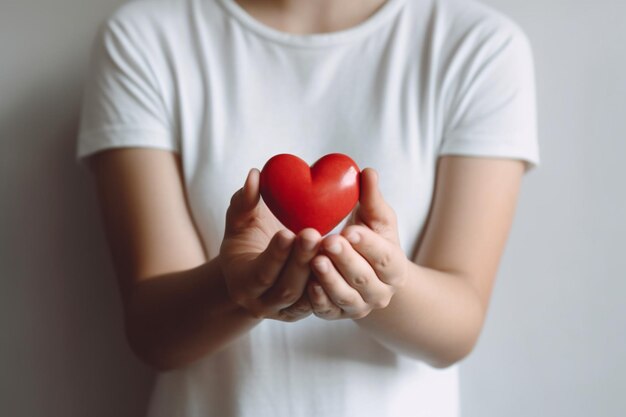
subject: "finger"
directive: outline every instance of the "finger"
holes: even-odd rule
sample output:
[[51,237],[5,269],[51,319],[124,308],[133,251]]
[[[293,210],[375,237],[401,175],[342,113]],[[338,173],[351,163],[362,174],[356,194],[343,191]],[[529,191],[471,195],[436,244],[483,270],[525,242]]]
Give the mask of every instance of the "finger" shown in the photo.
[[227,226],[232,223],[240,221],[252,212],[256,207],[260,199],[259,184],[259,180],[260,172],[255,168],[249,169],[249,171],[245,181],[243,187],[236,191],[231,198],[229,207],[228,207],[226,215],[227,219]]
[[317,255],[312,262],[313,270],[316,277],[331,301],[350,316],[359,315],[369,308],[357,290],[350,286],[336,269],[330,259],[324,255]]
[[364,226],[356,225],[352,225],[342,230],[341,235],[345,237],[353,249],[361,255],[369,264],[379,279],[385,283],[394,286],[400,284],[406,275],[407,264],[407,260],[406,256],[400,247],[389,241],[372,230]]
[[315,316],[328,320],[333,320],[341,318],[343,310],[333,303],[325,292],[322,286],[315,280],[311,280],[307,286],[307,291],[313,313]]
[[365,258],[361,254],[354,250],[348,241],[341,235],[332,235],[323,240],[323,249],[332,262],[339,273],[350,286],[358,291],[364,301],[373,308],[383,308],[387,306],[393,293],[392,290],[388,284],[380,280],[375,271]]
[[292,305],[279,311],[277,319],[282,321],[293,322],[300,320],[307,317],[312,314],[312,307],[308,297],[308,295],[305,291],[298,301]]
[[377,232],[386,229],[395,224],[396,218],[394,210],[386,202],[379,188],[378,173],[372,168],[366,168],[361,171],[360,180],[360,196],[358,208],[358,216],[364,223]]
[[267,248],[254,259],[253,273],[246,277],[247,282],[243,283],[244,292],[246,297],[251,298],[257,298],[264,292],[273,285],[280,273],[286,260],[288,259],[295,236],[291,231],[284,229],[275,234],[272,238]]
[[273,286],[265,292],[259,300],[263,303],[273,306],[278,309],[283,309],[295,303],[301,297],[311,273],[309,263],[316,254],[321,240],[321,236],[319,232],[312,228],[307,228],[300,231],[295,239],[295,243],[285,264],[277,280]]

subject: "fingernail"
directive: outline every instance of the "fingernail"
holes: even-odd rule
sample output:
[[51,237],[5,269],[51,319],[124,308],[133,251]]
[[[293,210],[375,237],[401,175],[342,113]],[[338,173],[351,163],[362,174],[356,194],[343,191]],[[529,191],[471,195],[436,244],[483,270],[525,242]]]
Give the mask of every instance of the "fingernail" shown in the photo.
[[334,242],[326,248],[328,252],[332,253],[333,254],[339,254],[341,251],[341,246],[339,242]]
[[328,270],[328,266],[325,260],[319,260],[313,263],[316,270],[321,273],[326,273]]
[[251,176],[252,169],[250,169],[247,174],[244,183],[243,187],[244,191],[247,191],[249,187],[248,185],[250,176]]
[[350,243],[355,244],[359,242],[360,240],[360,235],[356,232],[352,232],[348,234],[347,239]]
[[313,287],[314,292],[318,295],[322,295],[323,291],[321,286],[317,284],[316,283]]

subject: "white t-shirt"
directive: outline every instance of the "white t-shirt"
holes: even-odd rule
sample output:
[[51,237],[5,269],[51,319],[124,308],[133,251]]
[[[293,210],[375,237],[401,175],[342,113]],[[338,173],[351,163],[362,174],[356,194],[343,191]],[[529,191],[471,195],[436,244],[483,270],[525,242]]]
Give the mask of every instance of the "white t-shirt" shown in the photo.
[[[85,94],[77,152],[78,158],[112,147],[154,147],[178,152],[182,157],[185,185],[191,211],[210,257],[216,256],[223,236],[225,214],[231,195],[242,185],[250,167],[260,168],[275,153],[292,153],[311,163],[332,151],[350,155],[361,168],[372,167],[379,171],[381,191],[397,214],[401,245],[408,257],[414,259],[415,247],[430,208],[438,155],[449,154],[522,159],[529,170],[539,163],[532,53],[526,36],[513,21],[487,6],[468,0],[389,0],[365,21],[351,28],[331,33],[302,35],[281,32],[255,19],[233,0],[137,0],[120,7],[101,27],[94,46]],[[458,365],[436,370],[424,362],[397,355],[374,340],[351,320],[327,321],[311,316],[292,324],[267,319],[219,353],[201,359],[184,368],[159,374],[150,404],[149,417],[305,417],[459,416]]]

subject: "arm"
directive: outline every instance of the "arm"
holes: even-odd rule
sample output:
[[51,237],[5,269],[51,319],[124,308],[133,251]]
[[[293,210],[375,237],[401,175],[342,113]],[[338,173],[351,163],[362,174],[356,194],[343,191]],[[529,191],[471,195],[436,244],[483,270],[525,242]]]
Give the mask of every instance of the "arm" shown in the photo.
[[90,158],[90,166],[95,178],[103,222],[123,301],[126,334],[131,347],[138,356],[153,367],[162,370],[170,369],[197,357],[202,352],[213,351],[257,323],[230,301],[225,289],[222,276],[215,259],[208,261],[188,212],[179,173],[179,161],[172,153],[154,150],[136,149],[123,149],[98,153]]
[[[350,276],[349,257],[359,253],[368,260],[374,271],[372,276],[379,282],[378,300],[368,302],[365,288],[359,288],[361,294],[366,294],[356,312],[352,312],[355,322],[383,344],[400,353],[425,360],[435,367],[443,368],[455,363],[471,352],[482,329],[498,265],[512,221],[523,171],[523,162],[514,160],[445,156],[440,159],[432,211],[414,263],[408,260],[397,244],[394,247],[395,219],[386,203],[375,199],[361,208],[362,225],[350,225],[339,235],[324,240],[323,248],[328,249],[335,240],[344,248],[344,256],[326,254],[348,282],[356,283]],[[362,239],[352,247],[345,238],[353,231],[358,231]],[[327,293],[327,298],[342,302],[340,295]],[[375,259],[384,259],[383,252],[389,260],[381,265]],[[317,301],[311,295],[315,310]],[[366,276],[363,271],[356,275]],[[329,280],[320,276],[328,284]]]
[[[359,323],[379,338],[399,347],[426,356],[437,367],[449,366],[469,354],[475,345],[483,326],[498,266],[512,222],[523,170],[523,161],[458,157],[443,157],[439,164],[432,212],[417,254],[416,263],[410,262],[405,289],[394,297],[388,309],[378,311]],[[388,326],[392,320],[396,325]]]
[[[278,319],[293,321],[311,313],[307,299],[297,304],[290,298],[287,303],[280,299],[258,300],[256,308],[265,310],[264,315],[232,301],[231,292],[238,289],[247,290],[255,276],[250,271],[264,271],[264,286],[260,292],[268,299],[277,292],[283,293],[286,287],[291,295],[298,295],[298,289],[289,285],[295,283],[304,286],[309,274],[307,253],[291,249],[294,238],[268,222],[258,204],[258,189],[250,187],[256,177],[248,176],[245,193],[241,190],[232,197],[227,222],[230,233],[225,234],[225,241],[231,242],[229,253],[211,257],[205,253],[187,206],[180,170],[180,160],[175,153],[161,150],[145,149],[116,149],[97,153],[87,160],[94,175],[105,231],[123,300],[126,334],[131,348],[142,360],[161,371],[183,366],[207,354],[215,352],[259,323],[261,318],[296,304],[296,311],[283,310]],[[248,260],[237,274],[224,275],[223,260],[234,252]],[[246,223],[252,217],[257,227],[238,228],[237,223]],[[291,276],[289,280],[278,274],[284,263]],[[316,236],[307,236],[315,244]]]

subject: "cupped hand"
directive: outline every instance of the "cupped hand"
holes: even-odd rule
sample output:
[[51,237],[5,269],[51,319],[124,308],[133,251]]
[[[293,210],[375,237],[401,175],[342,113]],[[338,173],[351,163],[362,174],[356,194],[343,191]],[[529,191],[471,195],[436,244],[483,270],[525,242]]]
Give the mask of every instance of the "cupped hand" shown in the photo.
[[267,318],[292,322],[307,317],[313,311],[306,290],[307,283],[312,274],[309,263],[318,251],[322,236],[314,229],[306,228],[296,235],[287,229],[274,217],[260,197],[259,186],[260,171],[251,168],[243,186],[232,197],[226,215],[225,233],[220,249],[219,260],[229,295],[234,302],[247,310],[256,318]]
[[361,173],[361,194],[358,205],[354,210],[349,221],[340,234],[327,235],[320,244],[320,252],[311,262],[316,279],[307,284],[307,292],[315,315],[321,318],[330,320],[346,318],[359,319],[367,316],[372,310],[385,308],[390,302],[394,294],[405,285],[409,261],[400,245],[397,228],[397,220],[395,212],[385,201],[378,187],[378,176],[375,170],[366,167]]

